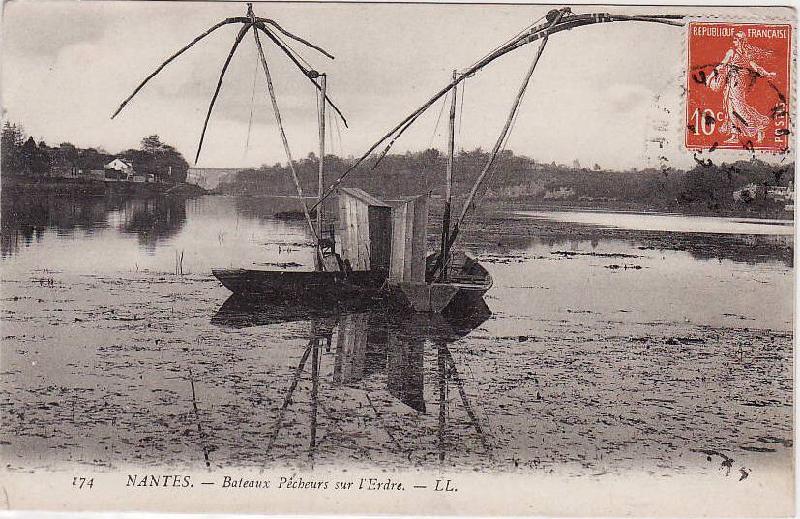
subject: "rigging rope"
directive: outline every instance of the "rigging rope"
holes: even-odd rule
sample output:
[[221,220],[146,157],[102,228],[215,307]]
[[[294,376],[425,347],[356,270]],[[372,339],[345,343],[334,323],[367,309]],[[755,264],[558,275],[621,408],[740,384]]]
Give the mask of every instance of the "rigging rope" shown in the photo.
[[314,70],[314,68],[308,61],[304,59],[300,53],[291,46],[276,33],[272,32],[273,36],[287,49],[300,61],[307,67],[312,70]]
[[[529,68],[515,99],[505,124],[488,160],[469,193],[462,207],[461,213],[448,237],[447,244],[443,246],[443,250],[449,250],[455,242],[460,232],[462,224],[474,203],[475,197],[483,181],[489,173],[515,119],[522,99],[529,84],[531,78],[549,39],[549,33],[545,33],[534,59]],[[430,272],[435,275],[444,267],[443,263],[444,259],[441,253]],[[560,10],[549,24],[552,29],[569,10],[565,8]]]
[[338,137],[340,153],[344,156],[344,150],[342,138],[340,128],[339,119],[334,117],[333,119],[335,123]]
[[449,96],[443,96],[441,107],[434,127],[433,132],[430,138],[428,148],[432,148],[433,141],[437,133],[440,122],[446,103],[446,101]]
[[530,23],[517,33],[504,42],[498,45],[482,57],[474,62],[471,67],[475,65],[490,56],[494,53],[505,46],[509,44],[518,38],[523,34],[528,31],[538,23],[544,19],[548,15],[543,15],[531,23]]
[[246,158],[249,150],[249,146],[253,119],[255,99],[256,82],[258,70],[258,55],[255,55],[255,64],[252,84],[251,101],[247,135],[243,157]]
[[[502,144],[498,155],[501,155],[506,149],[520,112],[519,108],[527,92],[527,88],[520,98],[520,103],[512,118],[511,123]],[[476,195],[476,201],[480,202],[485,198],[489,191],[492,180],[499,166],[495,163],[491,167],[484,183],[485,187],[480,195]],[[467,225],[462,225],[462,229],[467,230],[470,228],[468,223]],[[479,204],[472,202],[473,209]]]

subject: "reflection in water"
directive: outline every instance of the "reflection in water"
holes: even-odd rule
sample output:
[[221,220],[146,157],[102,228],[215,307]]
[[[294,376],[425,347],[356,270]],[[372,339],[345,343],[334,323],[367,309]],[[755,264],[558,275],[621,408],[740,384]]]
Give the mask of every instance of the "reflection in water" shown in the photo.
[[[435,348],[437,369],[435,375],[438,392],[438,445],[440,461],[444,461],[448,448],[447,421],[450,388],[456,389],[461,403],[485,450],[489,452],[489,443],[474,411],[448,344],[461,339],[483,323],[492,315],[483,301],[461,314],[445,316],[439,314],[401,313],[386,309],[355,312],[342,312],[332,309],[256,305],[232,296],[222,306],[212,319],[212,323],[221,326],[239,328],[305,320],[311,323],[312,334],[286,388],[267,446],[267,452],[271,451],[280,433],[287,411],[295,400],[299,381],[306,371],[310,372],[311,381],[310,396],[309,458],[313,460],[317,441],[317,418],[321,377],[322,350],[329,354],[335,342],[333,366],[330,382],[333,388],[359,388],[361,382],[372,376],[382,375],[386,376],[386,391],[401,403],[419,413],[426,414],[424,356],[426,343]],[[367,391],[363,394],[377,417],[381,414]]]
[[753,265],[779,261],[788,267],[793,267],[794,256],[793,237],[782,235],[748,235],[687,233],[687,234],[654,232],[636,233],[635,238],[625,234],[630,232],[610,229],[572,229],[574,236],[568,238],[551,236],[544,238],[526,238],[524,246],[533,247],[541,243],[550,248],[566,248],[570,250],[586,249],[587,241],[591,250],[598,248],[603,241],[608,242],[612,240],[620,241],[629,248],[640,251],[657,250],[685,251],[697,260],[724,260]]
[[112,217],[117,219],[117,229],[126,234],[136,234],[139,244],[149,250],[154,250],[158,242],[169,238],[177,234],[181,229],[186,219],[186,200],[182,198],[164,197],[126,200]]
[[[309,241],[302,222],[293,220],[293,216],[300,215],[296,198],[203,196],[190,202],[180,197],[141,197],[123,196],[89,197],[16,195],[4,192],[0,196],[0,253],[4,259],[17,255],[22,247],[37,245],[36,253],[44,256],[83,257],[87,248],[108,250],[115,238],[135,236],[136,242],[115,242],[116,253],[109,258],[128,258],[126,263],[118,264],[110,259],[103,264],[107,270],[128,269],[135,263],[152,270],[173,271],[173,251],[164,251],[159,260],[151,258],[157,249],[179,248],[194,259],[194,271],[208,272],[212,266],[232,266],[248,268],[287,262],[307,263],[312,256],[307,247]],[[687,252],[699,260],[724,260],[752,264],[781,261],[788,266],[793,266],[793,235],[784,233],[789,225],[755,223],[723,218],[680,217],[681,227],[666,230],[638,224],[640,219],[647,221],[648,215],[627,215],[623,223],[629,227],[608,227],[605,220],[533,218],[526,216],[505,215],[475,220],[476,231],[465,236],[465,246],[478,255],[490,251],[495,254],[544,246],[596,247],[610,240],[617,240],[627,249],[650,249]],[[56,266],[60,270],[81,271],[81,265],[63,261]],[[621,225],[617,214],[597,214],[602,217]],[[435,248],[438,231],[432,228],[430,246]],[[53,241],[47,233],[71,239]],[[758,234],[741,234],[752,230],[757,228]],[[142,258],[141,250],[151,257]]]
[[180,231],[186,219],[186,199],[176,197],[129,198],[125,197],[87,197],[79,198],[67,196],[21,196],[4,193],[0,197],[1,218],[0,229],[0,252],[4,258],[16,254],[22,245],[29,246],[35,241],[40,242],[47,231],[52,230],[59,236],[70,237],[77,231],[84,231],[86,239],[97,230],[113,228],[122,234],[132,234],[137,236],[140,245],[152,251],[159,242],[175,235]]

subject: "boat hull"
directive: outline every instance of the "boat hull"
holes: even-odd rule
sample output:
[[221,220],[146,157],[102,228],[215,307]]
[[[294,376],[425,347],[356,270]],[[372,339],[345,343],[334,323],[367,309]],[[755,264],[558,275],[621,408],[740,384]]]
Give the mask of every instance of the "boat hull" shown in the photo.
[[387,297],[384,288],[386,273],[381,271],[339,272],[289,271],[277,271],[238,269],[213,269],[212,273],[223,285],[236,295],[244,299],[275,303],[300,302],[307,304],[311,303],[326,304],[336,303],[345,304],[350,303],[355,305],[365,302],[367,303]]
[[[472,257],[466,255],[455,270],[449,272],[448,282],[404,282],[397,284],[398,296],[402,298],[405,304],[418,312],[447,313],[459,313],[478,304],[482,299],[485,293],[491,288],[493,281],[491,274]],[[431,254],[427,260],[430,265],[435,262],[436,256]]]
[[395,306],[428,313],[458,313],[475,305],[492,286],[492,277],[485,268],[472,258],[468,258],[448,282],[437,283],[413,282],[391,283],[385,270],[340,272],[298,271],[277,271],[238,269],[213,269],[212,273],[225,287],[242,299],[274,304],[295,303],[305,305],[333,305],[346,308],[360,308],[372,306]]

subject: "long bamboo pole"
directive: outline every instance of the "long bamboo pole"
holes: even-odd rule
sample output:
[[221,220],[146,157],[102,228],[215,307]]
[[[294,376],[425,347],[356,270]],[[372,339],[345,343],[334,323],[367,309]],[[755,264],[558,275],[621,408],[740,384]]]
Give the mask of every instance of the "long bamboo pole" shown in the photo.
[[[524,94],[550,36],[546,35],[543,39],[518,91],[501,132],[497,139],[487,162],[473,185],[463,206],[460,216],[453,227],[446,244],[442,246],[443,250],[449,251],[458,236],[462,222],[473,203],[478,190],[486,177],[506,137],[517,112],[522,98]],[[442,253],[435,263],[432,272],[436,273],[441,268],[445,268],[443,262],[446,256]],[[553,21],[552,25],[557,24],[564,12],[562,9]]]
[[205,135],[212,111],[219,94],[224,78],[224,76],[236,50],[249,29],[253,25],[244,25],[240,30],[228,55],[221,70],[217,85],[208,108],[198,146],[195,159],[195,165],[198,161]]
[[476,431],[483,446],[487,451],[491,451],[491,446],[487,439],[478,419],[471,405],[465,390],[463,381],[458,373],[455,362],[449,349],[445,342],[442,346],[442,352],[450,365],[450,375],[456,383],[464,408]]
[[228,24],[249,22],[249,18],[239,17],[228,18],[216,24],[196,37],[191,42],[180,49],[163,62],[160,65],[156,70],[146,77],[120,105],[111,116],[113,120],[120,112],[145,85],[171,62],[197,43],[209,35],[217,29]]
[[253,30],[254,37],[266,79],[270,98],[286,156],[292,176],[304,214],[304,216],[314,239],[316,248],[320,263],[322,263],[322,255],[319,243],[319,239],[314,228],[310,215],[309,210],[305,202],[303,190],[298,177],[288,142],[282,123],[281,117],[269,69],[259,37],[258,32],[254,25]]
[[[446,281],[449,261],[449,249],[447,245],[449,243],[450,221],[452,190],[452,182],[454,158],[455,141],[455,125],[457,86],[453,86],[452,93],[449,117],[448,148],[448,159],[446,171],[445,202],[443,216],[440,257],[442,261],[441,272],[439,277],[440,281]],[[457,77],[457,71],[453,69],[453,82]]]
[[[256,17],[252,9],[252,3],[248,3],[247,17],[229,17],[216,24],[196,37],[190,42],[169,57],[158,66],[155,71],[146,77],[120,105],[111,116],[113,120],[120,112],[150,80],[160,73],[167,65],[200,41],[224,25],[238,23],[249,25],[255,24],[261,30],[270,37],[273,41],[311,81],[319,89],[314,79],[314,72],[307,69],[301,64],[293,54],[291,49],[272,33],[265,25],[270,25],[284,35],[309,47],[321,53],[330,59],[334,59],[334,56],[321,47],[314,44],[286,30],[275,21],[271,19]],[[341,110],[328,97],[328,101],[347,127],[348,123]]]
[[336,58],[331,54],[321,47],[311,43],[308,41],[296,35],[291,33],[278,24],[275,20],[269,19],[260,18],[256,18],[256,21],[265,23],[271,25],[284,35],[301,43],[316,50],[332,60]]
[[[324,190],[324,167],[325,145],[325,138],[326,96],[327,82],[325,73],[319,76],[320,85],[319,96],[319,156],[318,179],[318,198],[321,198]],[[316,206],[316,216],[317,232],[320,240],[322,236],[322,204]],[[323,259],[320,257],[320,264]]]
[[273,447],[281,427],[285,413],[289,406],[303,371],[306,363],[314,345],[312,338],[308,344],[298,364],[289,387],[287,390],[282,406],[278,411],[278,415],[272,431],[269,436],[266,450],[268,454]]
[[311,413],[309,457],[312,461],[316,450],[317,436],[317,415],[319,387],[319,369],[320,357],[319,353],[320,342],[320,338],[316,337],[313,340],[312,361],[311,376],[312,380],[311,397]]

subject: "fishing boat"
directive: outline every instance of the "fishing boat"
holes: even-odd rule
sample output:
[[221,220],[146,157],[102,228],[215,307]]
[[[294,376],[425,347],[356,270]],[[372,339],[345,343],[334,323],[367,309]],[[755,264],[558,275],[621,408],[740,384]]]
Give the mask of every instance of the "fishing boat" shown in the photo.
[[[355,305],[387,304],[409,308],[421,312],[446,313],[478,302],[493,284],[492,276],[475,258],[453,251],[466,217],[474,208],[499,153],[506,143],[524,93],[551,34],[597,23],[636,21],[682,26],[681,16],[661,15],[637,16],[601,13],[575,15],[569,8],[553,9],[528,28],[462,71],[454,71],[450,83],[380,138],[327,189],[323,191],[326,111],[329,105],[347,126],[345,118],[326,93],[327,75],[305,66],[306,61],[283,38],[289,38],[332,58],[327,51],[288,31],[273,20],[254,16],[252,4],[248,4],[247,16],[228,18],[216,24],[170,57],[138,86],[111,117],[116,116],[144,85],[174,59],[219,28],[231,24],[242,24],[224,65],[206,115],[195,160],[199,158],[205,132],[227,68],[238,46],[248,32],[252,31],[276,121],[301,208],[315,247],[315,271],[236,269],[213,269],[212,273],[227,288],[239,297],[268,303],[289,302]],[[361,190],[341,185],[347,175],[364,164],[381,145],[386,145],[371,168],[375,169],[397,140],[424,112],[447,94],[451,94],[448,155],[441,240],[439,250],[431,255],[426,253],[428,210],[428,201],[425,195],[395,200],[381,200]],[[455,108],[459,85],[498,58],[539,39],[540,44],[490,156],[463,203],[459,217],[451,224]],[[264,51],[260,39],[260,32],[274,43],[310,81],[318,93],[319,119],[319,159],[317,200],[313,207],[308,207],[293,161]],[[338,198],[337,225],[323,229],[322,203],[335,193]],[[310,216],[316,209],[316,223]]]
[[[286,47],[266,26],[267,21],[256,17],[248,3],[248,14],[269,88],[269,94],[295,184],[302,211],[315,243],[315,271],[279,269],[215,268],[211,273],[237,297],[274,305],[292,302],[299,304],[334,305],[347,309],[374,305],[407,307],[420,312],[460,312],[464,306],[474,305],[492,285],[491,274],[474,259],[462,253],[456,261],[451,254],[442,262],[439,256],[426,254],[428,214],[428,201],[426,195],[407,197],[397,200],[382,200],[358,188],[339,187],[336,224],[323,227],[322,211],[324,170],[326,109],[329,103],[326,74],[305,70],[318,92],[319,157],[318,180],[318,196],[315,223],[311,218],[300,183],[294,168],[267,65],[257,32],[264,32],[282,47]],[[451,106],[450,145],[447,180],[447,208],[443,227],[449,228],[449,210],[452,175],[454,99]],[[443,248],[449,234],[444,233]]]

